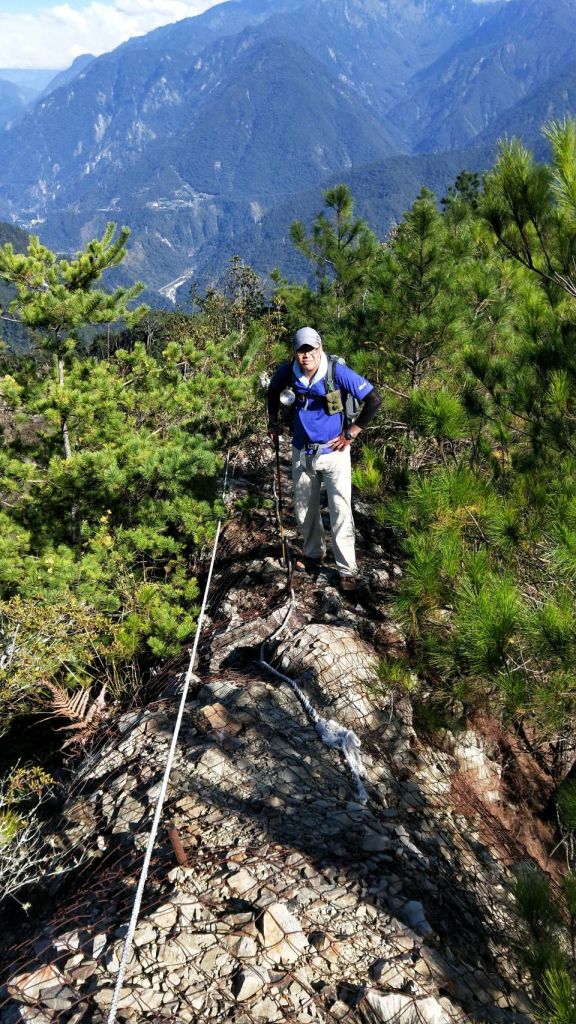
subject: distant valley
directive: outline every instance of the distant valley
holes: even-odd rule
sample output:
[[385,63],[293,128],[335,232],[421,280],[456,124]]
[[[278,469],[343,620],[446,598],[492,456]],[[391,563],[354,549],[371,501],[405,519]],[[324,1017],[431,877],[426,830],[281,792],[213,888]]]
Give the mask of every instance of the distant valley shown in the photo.
[[201,286],[217,278],[235,252],[264,275],[276,265],[285,272],[303,272],[286,232],[296,216],[308,221],[322,206],[322,189],[338,180],[348,183],[358,208],[381,237],[426,184],[440,197],[462,169],[481,171],[492,163],[499,137],[518,133],[543,156],[542,123],[573,112],[576,93],[576,9],[566,0],[500,0],[493,2],[434,0],[240,0],[231,0],[195,17],[155,30],[97,58],[85,54],[69,70],[32,83],[0,80],[0,200],[0,219],[35,232],[57,251],[74,251],[112,220],[132,227],[130,249],[121,280],[144,279],[149,300],[168,303],[185,300],[192,277]]

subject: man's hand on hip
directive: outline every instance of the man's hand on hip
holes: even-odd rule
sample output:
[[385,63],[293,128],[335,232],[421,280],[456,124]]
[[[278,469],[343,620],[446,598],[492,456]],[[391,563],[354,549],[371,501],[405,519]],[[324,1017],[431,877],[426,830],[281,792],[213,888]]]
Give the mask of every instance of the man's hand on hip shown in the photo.
[[361,431],[356,425],[339,434],[335,439],[334,439],[327,444],[333,451],[343,451],[350,446]]

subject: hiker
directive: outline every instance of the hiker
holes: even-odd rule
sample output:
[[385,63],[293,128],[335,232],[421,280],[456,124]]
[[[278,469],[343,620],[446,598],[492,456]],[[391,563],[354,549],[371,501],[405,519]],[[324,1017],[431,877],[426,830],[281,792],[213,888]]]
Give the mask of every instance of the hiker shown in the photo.
[[[355,534],[351,502],[351,468],[350,447],[363,428],[372,420],[382,402],[370,383],[347,366],[324,352],[320,336],[314,328],[307,326],[299,329],[294,336],[294,360],[281,364],[274,373],[268,389],[268,432],[277,441],[280,429],[279,420],[280,405],[293,404],[292,469],[296,520],[303,539],[303,557],[295,563],[295,570],[303,571],[320,566],[326,555],[326,543],[320,508],[320,489],[323,482],[326,487],[332,536],[333,553],[342,592],[352,592],[356,587]],[[346,423],[346,400],[348,396],[364,404],[354,422]]]

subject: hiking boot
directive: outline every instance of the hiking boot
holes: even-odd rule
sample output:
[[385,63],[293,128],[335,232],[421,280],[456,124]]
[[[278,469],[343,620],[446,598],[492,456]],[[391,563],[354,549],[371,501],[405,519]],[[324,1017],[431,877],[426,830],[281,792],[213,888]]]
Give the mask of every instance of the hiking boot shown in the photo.
[[297,572],[311,572],[322,567],[324,561],[324,557],[314,558],[310,558],[305,556],[301,556],[294,562],[294,570]]
[[350,593],[355,591],[357,587],[357,582],[355,577],[349,576],[340,576],[340,588],[343,593]]

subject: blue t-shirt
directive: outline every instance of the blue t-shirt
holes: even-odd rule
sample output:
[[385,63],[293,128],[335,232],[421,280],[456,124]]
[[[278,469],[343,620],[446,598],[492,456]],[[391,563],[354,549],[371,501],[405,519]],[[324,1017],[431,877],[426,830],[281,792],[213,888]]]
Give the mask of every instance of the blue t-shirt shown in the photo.
[[[326,379],[324,374],[320,379],[315,378],[310,386],[304,377],[298,377],[293,364],[283,363],[274,373],[270,386],[278,390],[291,386],[297,398],[293,407],[293,444],[297,449],[301,449],[312,443],[326,443],[337,437],[343,429],[344,413],[328,414],[326,400]],[[336,363],[334,369],[334,384],[343,394],[343,405],[347,392],[362,402],[373,389],[373,385],[342,363]]]

